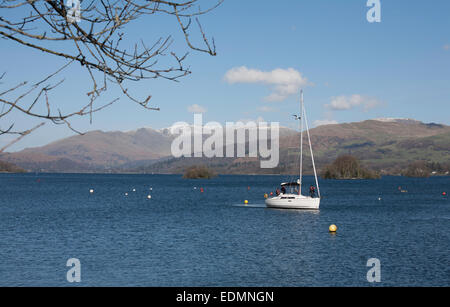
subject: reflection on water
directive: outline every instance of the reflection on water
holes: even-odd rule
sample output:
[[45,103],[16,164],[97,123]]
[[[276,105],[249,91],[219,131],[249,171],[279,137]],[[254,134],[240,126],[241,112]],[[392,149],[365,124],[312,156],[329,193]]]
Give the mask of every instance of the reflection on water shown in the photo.
[[234,204],[231,206],[235,207],[250,208],[266,208],[266,206],[263,202],[262,204]]

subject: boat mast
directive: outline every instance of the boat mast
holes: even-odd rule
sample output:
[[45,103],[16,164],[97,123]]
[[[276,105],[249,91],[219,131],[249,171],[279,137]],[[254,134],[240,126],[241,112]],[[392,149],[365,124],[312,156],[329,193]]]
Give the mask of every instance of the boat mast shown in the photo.
[[299,189],[298,194],[301,195],[302,181],[302,168],[303,160],[302,162],[303,150],[303,108],[304,110],[303,103],[303,90],[301,90],[300,95],[300,142],[300,147],[299,168]]

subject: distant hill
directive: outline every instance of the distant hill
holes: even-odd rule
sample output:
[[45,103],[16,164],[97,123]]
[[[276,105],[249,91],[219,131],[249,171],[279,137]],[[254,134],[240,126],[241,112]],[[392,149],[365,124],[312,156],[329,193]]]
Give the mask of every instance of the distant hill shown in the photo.
[[[170,148],[174,136],[170,135],[168,129],[156,130],[149,128],[143,128],[129,132],[110,132],[94,131],[60,140],[41,147],[29,148],[19,152],[1,154],[0,160],[9,162],[30,171],[59,172],[126,172],[149,173],[183,173],[191,165],[205,165],[218,174],[275,174],[295,173],[298,168],[299,133],[284,127],[280,134],[280,165],[274,169],[261,169],[258,158],[185,158],[175,159],[171,157]],[[450,163],[450,126],[432,123],[428,124],[410,119],[377,119],[359,122],[328,125],[320,126],[310,130],[317,167],[320,169],[333,162],[339,155],[350,154],[356,157],[366,166],[383,174],[400,174],[409,165],[417,160],[445,164]],[[305,158],[305,169],[310,168],[309,159]]]
[[323,165],[344,154],[350,154],[360,159],[363,164],[382,173],[400,174],[402,169],[411,163],[420,160],[444,163],[450,163],[450,126],[432,123],[428,124],[413,120],[371,120],[355,123],[321,126],[311,131],[314,146],[319,165]]
[[[350,154],[356,157],[367,167],[383,174],[399,174],[412,163],[419,160],[446,164],[450,162],[450,126],[432,123],[426,124],[419,121],[407,119],[379,119],[360,122],[328,125],[320,126],[310,130],[317,167],[321,169],[332,162],[340,155]],[[202,164],[221,174],[292,174],[297,172],[298,166],[298,151],[300,138],[298,133],[280,137],[280,162],[278,167],[274,169],[261,169],[259,160],[255,158],[189,158],[171,159],[153,164],[147,167],[135,169],[136,172],[161,173],[182,173],[187,166]],[[310,160],[307,156],[304,161],[306,170],[311,170]],[[303,142],[307,142],[306,135]]]
[[114,132],[92,131],[82,135],[77,135],[57,141],[41,147],[33,148],[28,148],[19,152],[13,153],[6,153],[0,156],[1,159],[17,164],[28,170],[48,172],[95,172],[110,171],[115,168],[129,164],[129,167],[135,167],[143,163],[147,165],[154,161],[164,157],[170,155],[170,147],[173,137],[167,134],[148,128],[143,128],[135,131],[127,132]]

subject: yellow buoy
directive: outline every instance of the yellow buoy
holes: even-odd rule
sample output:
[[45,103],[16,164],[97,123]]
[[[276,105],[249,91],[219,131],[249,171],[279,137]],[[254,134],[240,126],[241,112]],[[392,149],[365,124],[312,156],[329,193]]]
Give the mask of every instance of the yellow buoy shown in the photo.
[[248,200],[245,200],[244,203],[245,204],[247,205],[248,204]]
[[337,226],[333,224],[329,226],[329,232],[336,232],[337,230]]

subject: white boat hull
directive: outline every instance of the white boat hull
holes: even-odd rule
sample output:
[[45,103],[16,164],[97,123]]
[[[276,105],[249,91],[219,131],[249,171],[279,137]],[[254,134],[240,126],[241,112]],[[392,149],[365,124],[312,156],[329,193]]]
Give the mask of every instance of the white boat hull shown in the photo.
[[288,209],[299,209],[314,210],[318,210],[320,205],[320,198],[314,198],[301,195],[291,194],[282,194],[282,195],[266,199],[265,201],[267,208]]

